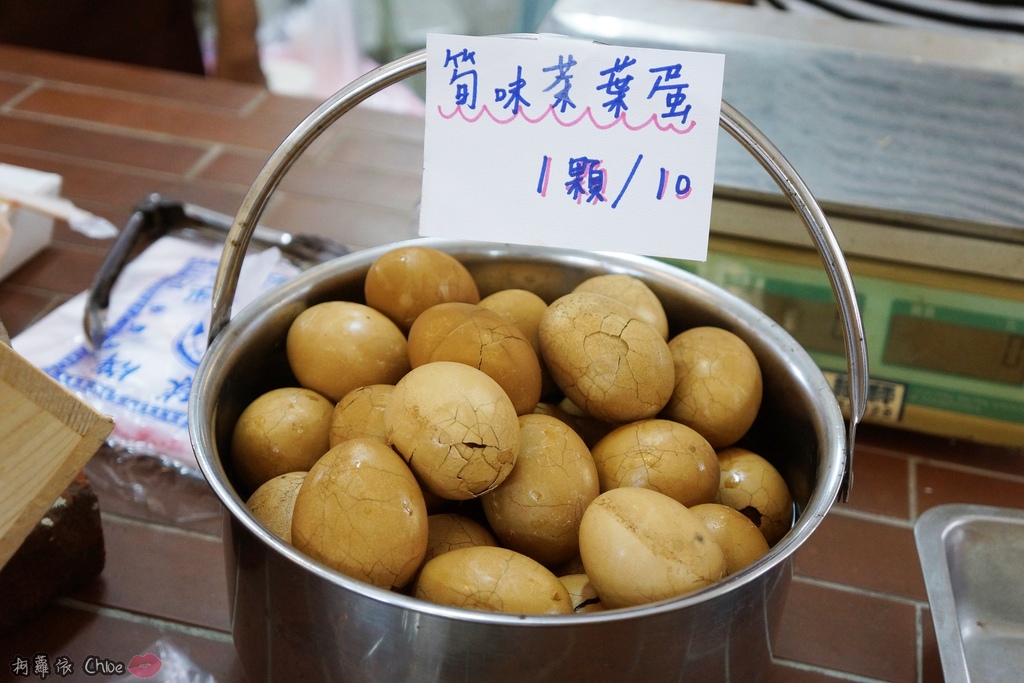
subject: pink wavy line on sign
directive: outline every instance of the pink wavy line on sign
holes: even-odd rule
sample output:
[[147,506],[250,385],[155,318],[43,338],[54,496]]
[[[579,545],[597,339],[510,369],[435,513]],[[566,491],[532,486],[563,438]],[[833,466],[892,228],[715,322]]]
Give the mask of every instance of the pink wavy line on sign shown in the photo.
[[595,118],[592,110],[589,106],[575,119],[563,120],[551,105],[542,114],[535,118],[530,118],[523,110],[504,119],[497,117],[485,104],[475,116],[467,116],[461,105],[457,105],[450,113],[445,113],[439,105],[438,112],[441,117],[448,120],[458,116],[469,123],[475,123],[486,114],[491,120],[500,125],[505,125],[512,122],[515,118],[520,118],[529,123],[535,124],[540,122],[549,115],[560,125],[564,127],[573,127],[585,119],[589,119],[593,126],[600,130],[606,130],[620,124],[632,131],[638,131],[650,125],[654,125],[657,129],[663,132],[670,131],[679,134],[687,134],[695,127],[696,121],[692,121],[684,128],[678,128],[670,123],[660,124],[658,114],[653,114],[643,123],[639,125],[630,125],[624,113],[607,124],[600,124]]

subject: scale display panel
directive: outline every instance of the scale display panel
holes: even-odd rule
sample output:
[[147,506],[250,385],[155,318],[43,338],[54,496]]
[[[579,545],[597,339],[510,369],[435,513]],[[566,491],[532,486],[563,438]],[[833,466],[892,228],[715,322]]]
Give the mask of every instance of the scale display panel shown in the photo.
[[[904,269],[892,268],[890,277],[858,272],[857,263],[850,263],[866,332],[869,357],[870,382],[865,422],[874,422],[987,443],[1013,445],[1024,443],[1024,285],[1015,288],[1017,296],[989,290],[980,278],[974,292],[917,282]],[[751,245],[733,251],[737,242],[714,240],[706,263],[669,261],[728,290],[765,312],[799,342],[823,370],[845,410],[847,399],[846,358],[838,309],[825,273],[818,263],[800,264],[801,258],[776,258],[751,254]]]

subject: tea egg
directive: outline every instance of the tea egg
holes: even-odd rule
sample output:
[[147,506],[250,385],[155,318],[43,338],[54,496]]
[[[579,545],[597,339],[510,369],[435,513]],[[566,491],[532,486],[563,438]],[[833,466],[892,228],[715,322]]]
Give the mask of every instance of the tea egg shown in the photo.
[[579,573],[559,576],[560,580],[569,592],[573,603],[573,610],[576,614],[603,611],[604,607],[596,591],[585,574]]
[[478,610],[511,614],[551,615],[573,613],[573,603],[568,591],[560,580],[549,570],[531,558],[506,548],[486,546],[479,546],[455,550],[439,555],[424,564],[415,585],[414,592],[415,597],[439,604]]
[[433,248],[414,245],[390,250],[376,259],[367,272],[364,282],[364,294],[366,303],[390,318],[406,334],[420,313],[434,305],[445,302],[456,301],[476,304],[481,299],[477,285],[467,268],[451,255]]
[[289,472],[275,477],[263,483],[246,501],[246,506],[255,518],[265,525],[270,531],[287,543],[291,543],[291,530],[294,502],[300,487],[306,476],[306,472]]
[[609,273],[588,278],[574,288],[575,292],[591,292],[605,295],[620,301],[630,307],[639,317],[657,330],[664,340],[669,338],[669,327],[666,313],[660,300],[647,284],[638,278],[627,274]]
[[683,331],[667,342],[673,362],[675,382],[671,395],[662,416],[690,426],[703,435],[714,448],[718,449],[735,444],[748,430],[756,418],[762,398],[762,377],[758,361],[749,346],[736,334],[718,327],[704,326]]
[[519,453],[520,439],[518,415],[511,401],[500,385],[482,371],[464,364],[450,361],[438,361],[419,366],[408,373],[396,384],[384,413],[384,424],[388,441],[408,463],[424,487],[440,497],[452,500],[468,500],[497,487],[511,472]]
[[331,416],[334,409],[333,403],[315,391],[299,387],[285,387],[271,390],[259,396],[246,406],[235,423],[231,444],[231,463],[244,489],[252,491],[275,476],[295,471],[307,471],[329,448],[329,433]]
[[408,335],[409,360],[413,369],[429,362],[444,361],[460,362],[479,369],[496,381],[511,399],[518,415],[532,412],[541,396],[541,369],[538,357],[527,337],[515,326],[493,311],[474,304],[451,302],[436,305],[422,312],[413,324]]
[[383,314],[366,305],[344,301],[327,301],[312,306],[301,312],[290,325],[286,339],[286,350],[289,364],[300,385],[315,390],[335,402],[354,389],[371,384],[393,384],[409,370],[407,342],[404,333]]
[[520,450],[515,467],[502,484],[481,497],[482,506],[490,527],[503,546],[518,551],[548,566],[564,563],[576,555],[579,549],[579,525],[584,511],[600,492],[597,470],[589,450],[579,436],[565,423],[549,415],[531,414],[520,416]]
[[487,546],[497,546],[498,543],[488,528],[479,522],[465,515],[457,513],[439,513],[428,515],[428,545],[424,562],[428,561],[437,555],[464,547]]
[[687,506],[716,501],[720,481],[720,467],[717,453],[701,435],[691,428],[671,420],[649,419],[620,426],[601,439],[591,450],[600,478],[602,491],[624,486],[635,486],[649,488],[660,492]]
[[679,502],[659,492],[644,488],[626,487],[605,491],[586,509],[580,527],[580,551],[585,571],[606,609],[641,605],[690,593],[720,580],[727,573],[724,553],[699,517]]
[[759,528],[770,547],[778,542],[791,528],[794,510],[792,496],[785,481],[777,469],[764,457],[752,451],[737,447],[729,447],[718,452],[721,471],[719,494],[719,501],[743,513]]
[[356,388],[341,398],[333,410],[329,433],[330,446],[333,447],[346,440],[353,438],[371,437],[386,440],[383,416],[387,402],[394,389],[394,385],[386,384],[375,384]]
[[308,472],[296,496],[292,520],[292,544],[314,559],[346,575],[382,588],[401,589],[409,582],[421,565],[427,549],[428,517],[423,495],[413,474],[406,464],[392,449],[378,439],[362,438],[345,441],[324,454]]
[[717,503],[707,503],[690,507],[691,511],[701,518],[707,528],[722,549],[725,556],[727,574],[732,574],[752,564],[768,552],[769,547],[763,535],[748,517],[731,507]]
[[560,297],[550,305],[541,320],[539,331],[543,359],[558,386],[571,401],[589,415],[605,422],[624,423],[656,416],[671,398],[674,382],[673,362],[667,343],[655,329],[641,319],[626,305],[605,295],[588,292],[575,292]]

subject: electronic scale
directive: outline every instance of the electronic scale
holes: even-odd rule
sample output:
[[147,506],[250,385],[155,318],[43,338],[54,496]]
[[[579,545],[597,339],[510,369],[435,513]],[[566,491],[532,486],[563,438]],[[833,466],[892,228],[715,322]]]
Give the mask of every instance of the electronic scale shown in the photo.
[[[1024,44],[791,14],[768,8],[698,0],[559,0],[545,19],[543,31],[615,44],[725,53],[724,98],[758,126],[792,163],[820,203],[844,251],[856,285],[867,336],[871,379],[866,421],[989,444],[1024,446]],[[837,309],[827,276],[798,216],[767,174],[723,131],[719,145],[709,256],[706,262],[673,262],[748,299],[788,330],[821,366],[841,403],[847,400],[846,365]]]

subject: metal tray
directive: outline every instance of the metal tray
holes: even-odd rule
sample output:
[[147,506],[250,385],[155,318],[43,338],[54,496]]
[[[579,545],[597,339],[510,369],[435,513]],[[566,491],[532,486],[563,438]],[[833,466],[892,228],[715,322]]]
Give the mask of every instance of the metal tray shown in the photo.
[[933,618],[946,683],[1019,681],[1024,667],[1024,510],[988,506],[951,504],[930,508],[915,523],[915,536]]

